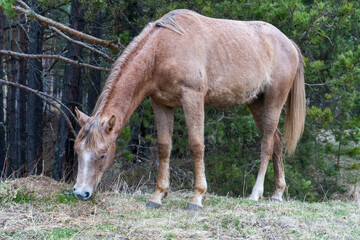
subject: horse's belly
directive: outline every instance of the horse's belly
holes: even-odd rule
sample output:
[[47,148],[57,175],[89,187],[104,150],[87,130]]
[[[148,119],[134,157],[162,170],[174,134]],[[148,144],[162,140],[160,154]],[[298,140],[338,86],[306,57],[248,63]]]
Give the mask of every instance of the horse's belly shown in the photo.
[[254,79],[250,78],[246,79],[239,77],[235,80],[224,79],[223,77],[217,77],[213,79],[209,83],[208,89],[207,93],[205,97],[205,105],[208,106],[225,108],[241,104],[247,103],[255,99],[260,93],[264,91],[265,87],[270,83],[270,78],[266,76],[261,76],[263,77]]

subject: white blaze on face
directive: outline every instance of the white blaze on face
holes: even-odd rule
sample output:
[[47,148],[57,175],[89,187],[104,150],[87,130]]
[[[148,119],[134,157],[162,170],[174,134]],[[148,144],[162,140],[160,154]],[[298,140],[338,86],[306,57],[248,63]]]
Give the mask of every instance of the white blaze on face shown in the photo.
[[79,160],[78,171],[78,175],[76,181],[76,185],[73,187],[75,188],[77,193],[83,193],[88,192],[91,196],[94,190],[95,182],[94,175],[93,177],[94,171],[94,169],[91,169],[91,163],[93,155],[93,153],[87,149],[84,149],[83,144],[82,146],[82,153]]
[[[82,172],[83,178],[87,178],[85,177],[88,176],[89,167],[91,159],[92,154],[88,151],[84,151],[82,157],[83,163],[83,167]],[[85,182],[82,183],[85,184]]]

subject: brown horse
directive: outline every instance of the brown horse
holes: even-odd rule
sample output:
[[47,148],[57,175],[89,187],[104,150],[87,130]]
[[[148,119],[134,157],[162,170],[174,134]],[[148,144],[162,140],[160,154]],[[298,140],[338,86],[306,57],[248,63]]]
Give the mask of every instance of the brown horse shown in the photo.
[[202,201],[207,188],[204,164],[204,106],[228,107],[247,103],[252,113],[256,124],[263,134],[261,145],[261,163],[257,179],[249,199],[257,200],[262,197],[264,186],[264,178],[269,159],[273,158],[275,175],[275,191],[272,196],[273,200],[281,201],[286,186],[282,159],[282,143],[281,134],[277,127],[282,108],[286,100],[286,117],[284,131],[287,152],[292,154],[303,131],[305,116],[305,98],[302,55],[296,45],[275,27],[265,22],[249,22],[217,19],[209,18],[188,10],[177,10],[169,13],[154,23],[150,23],[128,47],[115,64],[94,109],[90,117],[76,109],[82,127],[76,140],[75,149],[78,155],[78,173],[74,193],[81,199],[85,200],[91,197],[102,177],[104,171],[110,167],[113,161],[115,152],[115,142],[123,126],[137,107],[149,95],[156,120],[158,139],[159,167],[156,189],[148,203],[148,207],[158,207],[169,190],[169,160],[172,144],[174,108],[182,107],[185,115],[190,153],[194,161],[195,169],[195,192],[188,209],[197,209],[202,206]]

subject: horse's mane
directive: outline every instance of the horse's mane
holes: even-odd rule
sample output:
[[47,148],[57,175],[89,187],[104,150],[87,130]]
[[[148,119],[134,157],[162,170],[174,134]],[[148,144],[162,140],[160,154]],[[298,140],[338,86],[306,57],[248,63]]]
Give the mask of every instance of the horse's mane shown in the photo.
[[140,50],[144,44],[144,41],[148,36],[152,29],[153,30],[154,23],[149,23],[144,29],[126,48],[121,55],[116,61],[113,65],[111,72],[108,78],[98,99],[91,115],[92,116],[96,115],[100,109],[100,108],[106,101],[108,95],[112,88],[114,83],[119,79],[121,75],[123,70],[126,66],[136,54],[136,52]]
[[96,145],[98,141],[103,142],[104,142],[104,137],[102,132],[100,123],[99,118],[98,116],[95,116],[94,119],[87,124],[83,126],[79,132],[78,136],[76,140],[77,141],[85,141],[85,145],[93,149],[96,149]]
[[174,16],[177,14],[182,13],[189,12],[193,13],[191,11],[185,10],[179,9],[181,10],[176,10],[171,12],[167,14],[163,17],[155,22],[155,25],[159,27],[163,27],[171,30],[182,35],[186,34],[185,30],[181,27],[175,19]]
[[155,27],[161,27],[166,28],[175,32],[181,35],[186,34],[185,30],[181,27],[175,19],[174,16],[180,14],[185,14],[192,15],[197,17],[196,13],[188,10],[178,9],[180,10],[175,10],[167,14],[163,17],[155,22],[149,23],[143,30],[126,48],[121,55],[116,61],[113,65],[111,72],[106,82],[93,110],[91,116],[94,116],[102,111],[100,109],[106,102],[109,94],[115,83],[120,77],[123,70],[131,60],[135,57],[137,52],[143,47],[146,42],[146,40]]

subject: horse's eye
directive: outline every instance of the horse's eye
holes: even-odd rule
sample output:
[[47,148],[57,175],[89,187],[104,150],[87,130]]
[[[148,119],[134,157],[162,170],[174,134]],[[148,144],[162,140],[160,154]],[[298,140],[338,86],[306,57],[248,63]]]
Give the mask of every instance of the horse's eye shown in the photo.
[[99,159],[100,160],[104,159],[106,155],[106,153],[105,153],[101,154],[101,155]]

